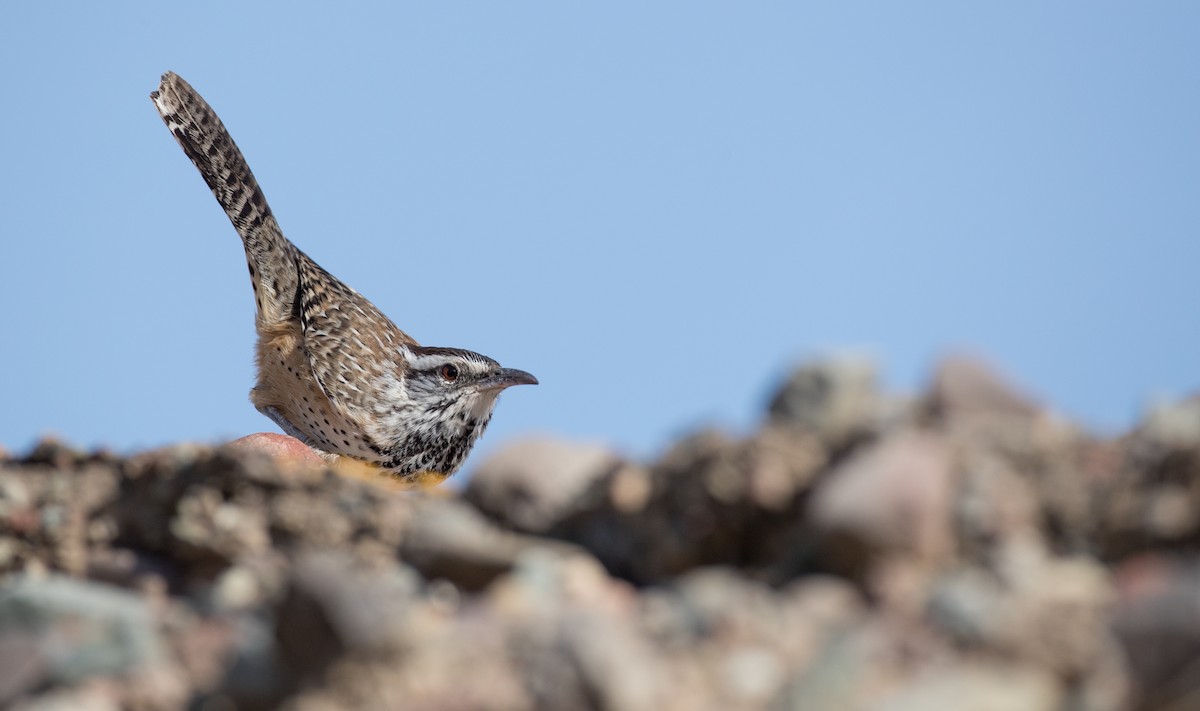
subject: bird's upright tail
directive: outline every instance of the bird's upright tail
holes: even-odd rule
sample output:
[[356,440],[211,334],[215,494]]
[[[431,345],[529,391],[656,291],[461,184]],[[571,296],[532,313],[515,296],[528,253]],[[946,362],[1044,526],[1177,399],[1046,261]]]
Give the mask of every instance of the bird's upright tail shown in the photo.
[[296,249],[284,236],[265,199],[262,191],[240,151],[213,109],[189,84],[176,74],[169,72],[163,75],[159,87],[150,96],[167,127],[197,168],[243,240],[256,299],[258,328],[279,323],[291,317],[297,284]]

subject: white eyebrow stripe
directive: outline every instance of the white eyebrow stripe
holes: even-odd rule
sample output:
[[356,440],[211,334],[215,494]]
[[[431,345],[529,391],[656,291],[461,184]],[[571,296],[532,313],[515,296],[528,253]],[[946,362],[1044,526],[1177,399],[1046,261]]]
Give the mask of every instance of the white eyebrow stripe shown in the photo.
[[418,370],[426,370],[431,369],[448,362],[460,360],[458,359],[452,359],[444,355],[411,355],[409,359],[410,366]]
[[445,364],[453,364],[475,374],[484,374],[490,372],[493,367],[492,363],[461,355],[440,353],[430,354],[415,354],[410,351],[407,353],[410,367],[416,370],[433,370]]

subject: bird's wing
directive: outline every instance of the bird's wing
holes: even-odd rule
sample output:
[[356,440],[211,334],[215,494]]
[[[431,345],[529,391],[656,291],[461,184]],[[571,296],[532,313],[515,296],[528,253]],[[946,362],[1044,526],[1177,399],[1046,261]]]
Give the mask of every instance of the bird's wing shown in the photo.
[[379,408],[390,408],[389,387],[398,387],[406,365],[403,352],[406,347],[417,346],[417,342],[401,330],[365,298],[320,267],[302,252],[298,252],[296,264],[299,277],[298,306],[304,346],[312,372],[327,397],[365,432],[370,432],[369,423],[380,418]]

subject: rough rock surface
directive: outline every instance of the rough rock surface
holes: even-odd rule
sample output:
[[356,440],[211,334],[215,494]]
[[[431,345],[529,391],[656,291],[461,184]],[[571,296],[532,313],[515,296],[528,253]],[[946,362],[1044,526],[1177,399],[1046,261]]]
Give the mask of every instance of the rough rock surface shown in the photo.
[[926,394],[905,401],[876,392],[874,372],[860,361],[808,363],[783,385],[758,431],[742,438],[702,431],[679,441],[657,461],[632,462],[597,447],[546,441],[519,443],[480,465],[462,495],[443,490],[413,492],[332,470],[279,436],[255,436],[221,449],[181,446],[127,457],[74,451],[52,441],[0,460],[0,705],[20,709],[654,709],[1101,711],[1199,708],[1200,700],[1200,399],[1160,406],[1127,436],[1101,440],[1055,417],[977,362],[958,358],[942,364]]

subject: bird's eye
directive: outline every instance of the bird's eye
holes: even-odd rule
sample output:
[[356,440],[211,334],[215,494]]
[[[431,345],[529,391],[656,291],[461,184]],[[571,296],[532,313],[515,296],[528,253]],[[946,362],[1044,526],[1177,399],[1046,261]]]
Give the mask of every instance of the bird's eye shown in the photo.
[[447,382],[452,382],[456,381],[459,375],[458,367],[450,364],[447,364],[442,366],[439,372],[442,378]]

